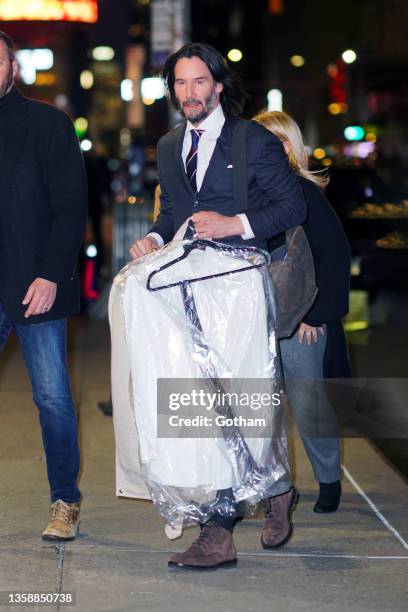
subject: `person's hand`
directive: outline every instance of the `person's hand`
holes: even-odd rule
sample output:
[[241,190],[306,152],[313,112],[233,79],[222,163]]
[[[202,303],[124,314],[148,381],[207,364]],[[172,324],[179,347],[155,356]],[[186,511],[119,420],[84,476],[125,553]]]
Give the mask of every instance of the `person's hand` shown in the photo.
[[129,252],[133,260],[135,260],[141,257],[158,249],[159,247],[157,242],[155,238],[151,236],[149,236],[142,239],[135,241],[130,248]]
[[319,331],[324,336],[324,327],[316,327],[310,326],[303,322],[299,325],[298,334],[298,338],[300,343],[306,342],[309,346],[313,343],[317,342],[318,338]]
[[191,218],[194,224],[197,238],[208,239],[215,239],[244,234],[244,228],[241,219],[237,216],[230,217],[211,211],[200,211],[200,212],[193,214]]
[[55,301],[57,290],[57,284],[51,281],[38,277],[32,282],[27,291],[22,303],[24,305],[29,305],[24,316],[27,318],[33,315],[45,314],[47,312],[51,309]]

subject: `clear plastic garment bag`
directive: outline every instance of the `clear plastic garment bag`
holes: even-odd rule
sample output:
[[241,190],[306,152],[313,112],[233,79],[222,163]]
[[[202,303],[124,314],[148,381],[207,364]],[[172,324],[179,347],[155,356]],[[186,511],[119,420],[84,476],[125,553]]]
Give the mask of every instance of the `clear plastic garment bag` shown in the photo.
[[[205,522],[214,512],[232,514],[231,497],[218,495],[220,491],[231,489],[236,502],[247,501],[253,504],[266,497],[284,491],[289,480],[289,472],[284,403],[280,382],[280,369],[275,332],[275,304],[273,288],[268,273],[269,255],[253,247],[235,247],[207,240],[181,240],[126,266],[114,280],[121,293],[126,342],[131,373],[134,414],[138,434],[141,471],[155,505],[167,523],[174,526]],[[191,397],[193,387],[197,397],[211,399],[200,404],[185,401],[178,405],[176,399]],[[187,425],[193,422],[197,425],[192,430]],[[169,397],[173,402],[162,401]]]

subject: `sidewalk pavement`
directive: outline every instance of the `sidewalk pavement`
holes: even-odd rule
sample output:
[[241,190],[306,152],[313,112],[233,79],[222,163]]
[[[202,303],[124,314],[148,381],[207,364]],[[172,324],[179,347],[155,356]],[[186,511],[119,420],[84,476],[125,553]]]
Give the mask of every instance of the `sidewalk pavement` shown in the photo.
[[[74,542],[59,546],[41,542],[41,532],[49,520],[48,488],[40,432],[27,375],[15,341],[10,342],[0,360],[0,491],[0,603],[5,604],[6,592],[76,592],[75,611],[139,611],[152,610],[200,612],[287,611],[309,610],[398,611],[407,610],[408,578],[408,485],[367,440],[354,439],[344,441],[344,493],[339,511],[332,515],[318,515],[312,512],[317,486],[299,440],[295,440],[296,480],[301,496],[294,518],[295,530],[292,540],[281,551],[265,552],[259,542],[261,517],[246,520],[236,528],[235,538],[239,556],[238,568],[207,573],[168,569],[167,560],[173,551],[184,549],[196,536],[197,529],[187,529],[181,539],[171,543],[165,536],[162,522],[150,502],[115,498],[114,482],[114,445],[111,419],[98,411],[97,402],[109,397],[109,367],[108,332],[104,323],[90,323],[79,319],[75,322],[70,354],[75,396],[79,405],[81,447],[83,460],[81,486],[84,497],[79,537]],[[19,610],[24,608],[5,606],[1,609]]]

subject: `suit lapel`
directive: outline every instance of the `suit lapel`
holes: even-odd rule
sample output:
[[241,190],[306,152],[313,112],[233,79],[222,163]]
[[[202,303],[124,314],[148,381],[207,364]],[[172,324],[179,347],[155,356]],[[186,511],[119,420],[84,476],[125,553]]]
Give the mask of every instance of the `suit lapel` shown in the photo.
[[235,118],[227,116],[220,135],[217,140],[215,148],[201,186],[200,193],[209,189],[214,182],[223,176],[225,177],[226,168],[231,159],[231,153],[232,133],[236,120]]
[[176,150],[170,152],[176,164],[176,170],[187,189],[193,194],[193,190],[192,189],[186,173],[182,157],[182,153],[184,138],[186,130],[186,122],[180,126],[176,129],[175,138]]

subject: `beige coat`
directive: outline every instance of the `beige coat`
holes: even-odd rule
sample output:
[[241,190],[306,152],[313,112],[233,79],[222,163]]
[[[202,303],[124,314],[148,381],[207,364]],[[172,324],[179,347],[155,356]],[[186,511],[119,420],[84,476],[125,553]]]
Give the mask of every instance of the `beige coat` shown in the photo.
[[130,389],[130,368],[124,331],[123,314],[119,289],[113,284],[110,295],[109,304],[109,318],[111,329],[111,371],[112,389],[113,421],[116,443],[116,494],[119,496],[146,499],[150,499],[149,493],[143,480],[140,475],[139,450],[138,435],[134,418],[134,414]]
[[[109,318],[111,333],[111,386],[113,410],[113,421],[116,445],[116,492],[117,496],[145,499],[150,499],[149,493],[140,473],[139,450],[139,440],[134,417],[134,410],[131,392],[131,380],[130,367],[126,343],[124,322],[120,291],[116,285],[112,284],[109,301]],[[160,202],[160,189],[158,185],[155,194],[155,217],[159,214]],[[187,221],[180,229],[176,236],[180,238],[184,233]]]

